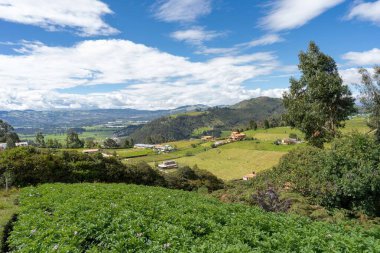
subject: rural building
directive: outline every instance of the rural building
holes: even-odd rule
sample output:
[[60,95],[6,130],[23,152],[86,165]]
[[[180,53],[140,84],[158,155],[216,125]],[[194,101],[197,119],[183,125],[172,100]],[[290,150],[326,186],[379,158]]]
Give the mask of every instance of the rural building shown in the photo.
[[226,141],[217,141],[215,142],[214,142],[213,146],[216,147],[229,143]]
[[0,143],[0,151],[5,150],[7,147],[7,143]]
[[16,145],[14,146],[19,147],[25,147],[29,146],[28,142],[18,142],[14,144]]
[[281,142],[281,144],[285,145],[289,145],[298,144],[301,142],[296,139],[292,138],[285,138],[287,139],[283,139]]
[[136,144],[135,143],[134,148],[145,149],[152,149],[156,146],[155,145],[149,144]]
[[232,132],[230,136],[230,139],[233,141],[237,141],[244,140],[246,138],[246,134],[238,132]]
[[101,150],[97,149],[89,149],[87,150],[83,150],[82,153],[86,154],[97,153]]
[[210,141],[214,140],[214,137],[212,136],[202,136],[201,139],[203,141],[207,141],[205,142]]
[[256,173],[254,172],[250,173],[252,174],[248,174],[242,177],[244,178],[241,178],[245,181],[251,180],[252,179],[256,177]]
[[176,162],[172,160],[168,160],[170,161],[165,161],[157,166],[160,167],[158,168],[163,169],[178,168],[178,166]]
[[167,144],[168,145],[155,145],[154,150],[157,152],[161,153],[165,153],[173,151],[175,149],[172,146]]

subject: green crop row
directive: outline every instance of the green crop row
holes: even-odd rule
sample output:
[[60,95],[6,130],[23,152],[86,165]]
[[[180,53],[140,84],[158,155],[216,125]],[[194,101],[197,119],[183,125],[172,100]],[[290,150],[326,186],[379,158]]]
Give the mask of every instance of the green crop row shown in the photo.
[[371,230],[366,231],[360,227],[347,227],[320,222],[313,222],[306,218],[291,215],[268,213],[245,205],[221,203],[217,200],[194,193],[153,187],[118,184],[47,184],[42,186],[23,188],[20,198],[21,211],[8,240],[12,252],[212,252],[376,252],[380,252],[380,238],[379,231]]

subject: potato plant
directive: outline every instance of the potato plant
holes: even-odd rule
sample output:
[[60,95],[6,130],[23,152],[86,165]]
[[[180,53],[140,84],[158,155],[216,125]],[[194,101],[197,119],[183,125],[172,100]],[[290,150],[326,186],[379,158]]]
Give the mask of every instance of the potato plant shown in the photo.
[[20,197],[21,210],[8,240],[12,252],[214,252],[380,252],[380,234],[374,230],[365,230],[360,227],[348,227],[320,222],[313,222],[307,218],[285,214],[267,213],[259,209],[238,204],[226,204],[214,199],[190,192],[154,187],[119,184],[87,184],[47,184],[36,187],[29,187],[22,190]]

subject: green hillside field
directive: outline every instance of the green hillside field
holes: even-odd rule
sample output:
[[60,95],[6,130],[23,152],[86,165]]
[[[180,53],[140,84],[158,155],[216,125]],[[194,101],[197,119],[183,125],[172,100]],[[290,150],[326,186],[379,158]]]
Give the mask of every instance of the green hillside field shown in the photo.
[[199,252],[240,252],[380,252],[379,234],[373,229],[364,230],[361,226],[338,225],[313,221],[304,217],[287,214],[268,213],[256,208],[238,204],[226,204],[212,198],[189,192],[153,187],[118,184],[48,184],[22,189],[20,197],[20,214],[7,241],[10,245],[10,252]]

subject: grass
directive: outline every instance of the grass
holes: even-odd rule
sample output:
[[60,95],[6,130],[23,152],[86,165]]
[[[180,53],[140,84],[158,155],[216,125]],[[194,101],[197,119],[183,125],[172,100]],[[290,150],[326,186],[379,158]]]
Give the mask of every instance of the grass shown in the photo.
[[262,171],[268,169],[277,164],[279,160],[286,152],[273,151],[253,150],[242,148],[232,144],[228,144],[219,148],[211,149],[205,152],[200,153],[194,156],[184,157],[177,159],[177,162],[181,165],[187,165],[192,166],[197,165],[198,167],[209,171],[218,177],[225,180],[239,179],[249,173]]
[[[113,133],[114,133],[115,129],[109,128],[111,129],[95,130],[86,131],[80,134],[78,134],[80,139],[94,138],[96,142],[102,142],[107,138],[112,137]],[[66,144],[66,133],[62,133],[64,134],[44,134],[45,139],[45,143],[48,139],[55,139],[62,144]],[[35,134],[19,134],[20,139],[27,140],[35,140]]]
[[[12,215],[18,211],[19,207],[19,206],[14,204],[17,198],[18,198],[19,192],[16,188],[6,192],[4,190],[0,190],[0,239],[1,237],[2,239],[4,227],[6,224],[10,219]],[[2,244],[1,238],[0,240],[0,249],[1,247],[1,242]]]
[[194,112],[189,112],[176,114],[170,115],[171,118],[175,118],[181,116],[197,116],[202,115],[208,112],[202,111],[192,111]]

